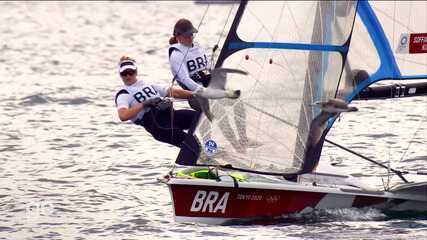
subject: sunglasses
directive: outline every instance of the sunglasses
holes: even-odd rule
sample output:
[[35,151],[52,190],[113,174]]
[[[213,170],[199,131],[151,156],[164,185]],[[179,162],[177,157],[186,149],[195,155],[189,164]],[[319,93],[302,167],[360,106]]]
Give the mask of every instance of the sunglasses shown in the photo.
[[133,75],[137,72],[135,70],[129,69],[127,70],[126,70],[120,73],[120,76],[124,77],[128,75]]

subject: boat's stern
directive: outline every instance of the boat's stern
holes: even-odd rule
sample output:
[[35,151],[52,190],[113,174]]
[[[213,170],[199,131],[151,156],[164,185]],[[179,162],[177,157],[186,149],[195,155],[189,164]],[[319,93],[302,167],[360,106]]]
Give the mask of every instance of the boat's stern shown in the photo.
[[228,210],[230,194],[229,188],[234,187],[232,183],[218,183],[214,180],[202,179],[197,179],[186,176],[178,176],[164,175],[159,181],[167,185],[171,196],[175,222],[196,222],[210,224],[223,224],[232,219]]

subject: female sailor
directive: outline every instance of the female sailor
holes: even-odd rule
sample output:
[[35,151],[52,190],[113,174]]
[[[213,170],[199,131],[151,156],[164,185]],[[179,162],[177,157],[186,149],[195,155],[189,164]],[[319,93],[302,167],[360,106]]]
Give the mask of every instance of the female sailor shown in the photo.
[[160,97],[172,97],[186,99],[192,98],[193,94],[191,91],[154,84],[149,84],[141,80],[137,79],[137,66],[136,61],[128,57],[124,56],[120,59],[119,66],[119,73],[124,85],[116,94],[115,101],[119,117],[121,121],[131,120],[135,124],[144,127],[156,140],[174,145],[181,148],[182,143],[188,134],[184,130],[189,129],[191,122],[196,118],[196,111],[192,110],[174,110],[170,101],[164,101]]
[[[172,73],[174,77],[182,88],[195,92],[205,89],[209,85],[211,78],[208,58],[205,52],[197,43],[193,42],[194,33],[198,32],[197,30],[189,20],[183,18],[178,20],[174,26],[173,35],[169,41],[169,60]],[[225,113],[225,110],[220,103],[213,106],[215,112],[220,116],[225,116],[219,121],[223,134],[238,152],[244,153],[248,145],[255,142],[249,140],[246,134],[246,114],[243,104],[239,101],[233,101],[234,105],[233,109],[239,140],[237,139]],[[197,111],[201,111],[200,104],[193,99],[189,101],[190,106]],[[208,135],[203,133],[208,131],[208,127],[202,125],[201,130],[205,138]]]

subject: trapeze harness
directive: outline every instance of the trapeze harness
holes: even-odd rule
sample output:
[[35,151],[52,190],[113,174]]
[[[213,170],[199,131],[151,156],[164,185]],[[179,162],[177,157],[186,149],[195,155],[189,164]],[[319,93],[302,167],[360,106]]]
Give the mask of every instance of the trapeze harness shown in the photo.
[[195,44],[191,47],[185,46],[179,43],[175,43],[169,47],[169,59],[172,72],[179,85],[184,89],[194,91],[199,87],[194,85],[193,81],[204,87],[208,87],[210,79],[209,66],[209,62],[207,57],[203,50],[199,45]]
[[[195,117],[196,112],[189,110],[175,110],[170,106],[163,108],[155,108],[157,107],[144,108],[134,117],[130,120],[135,124],[142,126],[157,140],[171,144],[179,147],[187,134],[182,129],[188,129],[192,121]],[[160,97],[165,97],[168,91],[168,87],[155,84],[145,84],[140,80],[130,86],[124,86],[121,90],[117,92],[115,99],[117,109],[124,108],[129,108],[138,103],[144,102],[150,99]],[[173,111],[174,120],[171,119],[171,111]]]

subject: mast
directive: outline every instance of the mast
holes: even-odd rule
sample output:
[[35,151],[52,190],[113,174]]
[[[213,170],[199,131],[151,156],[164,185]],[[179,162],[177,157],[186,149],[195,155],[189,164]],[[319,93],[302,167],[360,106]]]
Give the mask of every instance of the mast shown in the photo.
[[[228,144],[221,123],[222,116],[212,122],[212,129],[210,134],[201,136],[200,127],[206,120],[201,114],[188,132],[203,140],[207,136],[219,144],[225,154],[211,157],[224,167],[265,174],[293,176],[313,171],[319,160],[325,137],[329,129],[329,120],[337,115],[323,112],[311,105],[315,102],[327,101],[336,97],[349,47],[356,14],[357,2],[271,2],[262,6],[260,2],[241,1],[215,66],[249,71],[248,76],[233,78],[227,82],[244,88],[241,99],[232,106],[243,103],[246,108],[248,118],[243,118],[233,109],[221,113],[247,127],[247,132],[265,145],[253,151],[239,153]],[[200,144],[186,139],[176,162],[180,164],[193,165],[207,165],[199,160]],[[309,27],[301,11],[317,12],[310,18]],[[291,16],[293,11],[300,15],[297,20]],[[292,69],[291,64],[301,65],[300,69]],[[265,10],[269,10],[274,17],[268,18]]]

